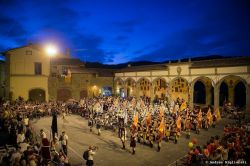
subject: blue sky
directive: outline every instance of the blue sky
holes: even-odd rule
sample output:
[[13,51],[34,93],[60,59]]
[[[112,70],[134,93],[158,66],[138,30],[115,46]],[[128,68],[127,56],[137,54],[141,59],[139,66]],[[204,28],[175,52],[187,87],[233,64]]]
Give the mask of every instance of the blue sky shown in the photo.
[[53,43],[57,45],[62,52],[69,47],[73,56],[81,59],[94,62],[95,61],[108,64],[113,64],[122,63],[130,61],[139,61],[143,60],[152,61],[163,61],[173,59],[213,55],[222,55],[226,56],[243,55],[250,55],[250,2],[246,0],[156,0],[49,0],[0,0],[0,51],[4,51],[11,48],[25,45],[30,42],[37,43]]

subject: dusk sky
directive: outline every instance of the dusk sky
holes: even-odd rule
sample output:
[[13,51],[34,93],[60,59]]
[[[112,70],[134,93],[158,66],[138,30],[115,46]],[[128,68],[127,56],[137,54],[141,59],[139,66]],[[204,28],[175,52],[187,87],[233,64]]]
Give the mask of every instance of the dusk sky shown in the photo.
[[222,55],[226,56],[239,55],[250,55],[250,0],[0,0],[0,52],[16,47],[22,46],[31,42],[43,44],[46,43],[55,43],[63,52],[68,46],[73,56],[82,59],[80,60],[95,61],[108,64],[113,64],[122,63],[130,61],[139,61],[143,60],[152,61],[163,61],[167,60],[212,55]]

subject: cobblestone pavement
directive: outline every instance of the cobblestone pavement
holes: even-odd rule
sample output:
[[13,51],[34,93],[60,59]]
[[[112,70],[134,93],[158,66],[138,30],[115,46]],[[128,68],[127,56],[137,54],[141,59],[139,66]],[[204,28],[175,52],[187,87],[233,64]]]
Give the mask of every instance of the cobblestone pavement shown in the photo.
[[[83,152],[87,149],[89,145],[94,145],[99,147],[98,151],[94,158],[94,165],[99,166],[105,166],[109,165],[116,166],[165,166],[171,164],[178,159],[186,155],[188,151],[188,142],[193,138],[197,138],[199,144],[203,145],[211,136],[220,135],[223,133],[223,126],[230,121],[227,119],[222,119],[216,127],[217,128],[211,128],[207,131],[203,130],[202,129],[199,135],[192,133],[190,140],[186,139],[184,135],[178,140],[178,144],[175,144],[171,141],[162,143],[162,150],[159,152],[156,151],[156,144],[153,149],[148,146],[140,144],[137,144],[136,150],[136,154],[134,155],[131,154],[131,150],[129,146],[129,139],[126,143],[127,149],[125,150],[121,149],[122,145],[116,133],[106,130],[102,131],[101,136],[96,135],[97,132],[94,128],[93,133],[90,133],[87,124],[87,120],[79,116],[74,115],[66,116],[66,120],[63,120],[62,117],[58,117],[58,125],[59,135],[63,131],[65,131],[69,137],[69,160],[72,165],[85,165],[85,161],[82,157]],[[52,117],[46,117],[38,120],[32,121],[35,130],[38,134],[41,127],[46,131],[48,138],[49,136]]]

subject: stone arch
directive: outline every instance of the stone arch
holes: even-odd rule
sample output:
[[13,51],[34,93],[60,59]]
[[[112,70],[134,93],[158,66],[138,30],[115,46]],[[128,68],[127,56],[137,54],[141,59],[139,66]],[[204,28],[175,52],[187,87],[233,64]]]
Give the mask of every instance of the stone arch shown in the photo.
[[218,81],[217,85],[220,86],[220,85],[224,80],[230,87],[231,85],[231,87],[236,85],[237,83],[241,81],[245,86],[245,88],[247,84],[247,80],[244,78],[240,76],[236,75],[228,75],[223,77]]
[[159,77],[158,77],[154,79],[153,82],[153,86],[154,90],[153,88],[154,93],[153,91],[154,95],[154,98],[158,98],[163,99],[166,97],[166,93],[168,88],[168,84],[165,78]]
[[61,88],[57,90],[57,100],[60,101],[66,101],[72,98],[72,94],[70,89],[66,88]]
[[114,80],[115,83],[120,83],[122,86],[124,84],[124,80],[123,82],[122,78],[118,77],[117,76]]
[[151,92],[152,84],[148,78],[143,77],[141,78],[137,81],[137,89],[139,94],[137,94],[141,97],[151,97]]
[[184,101],[189,101],[189,84],[188,82],[185,78],[181,77],[177,77],[172,80],[171,79],[170,85],[171,97],[174,101],[175,100],[178,98],[186,100]]
[[154,83],[155,82],[160,79],[161,79],[167,83],[167,82],[166,78],[162,77],[157,77],[155,78],[154,78],[152,82]]
[[212,79],[208,77],[204,76],[200,76],[202,77],[198,77],[192,81],[192,87],[191,87],[193,91],[193,103],[195,104],[199,104],[214,105],[214,89],[213,84],[214,84]]
[[32,88],[34,89],[30,89],[29,92],[29,100],[32,101],[44,102],[45,101],[45,97],[46,93],[44,89],[40,88]]
[[208,82],[209,81],[210,82],[212,86],[214,86],[214,82],[212,78],[205,76],[199,76],[195,78],[192,82],[192,87],[194,85],[196,81],[201,80],[207,81]]
[[128,77],[130,78],[128,78],[125,80],[126,94],[127,97],[131,97],[137,95],[135,94],[136,90],[136,81],[132,78]]
[[233,105],[235,105],[235,90],[238,90],[234,88],[237,86],[236,85],[240,82],[242,82],[244,84],[245,88],[241,89],[245,91],[244,96],[242,99],[246,101],[244,103],[248,102],[246,100],[246,91],[247,83],[245,79],[239,76],[235,75],[229,75],[220,79],[220,80],[217,85],[218,85],[219,89],[219,97],[220,105],[221,107],[226,99],[226,102],[230,102]]

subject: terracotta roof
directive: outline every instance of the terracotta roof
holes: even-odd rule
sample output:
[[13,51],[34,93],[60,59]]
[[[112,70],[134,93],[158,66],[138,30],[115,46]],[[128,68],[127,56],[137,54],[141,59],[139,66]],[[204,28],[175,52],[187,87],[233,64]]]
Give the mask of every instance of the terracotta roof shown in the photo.
[[208,60],[196,61],[192,62],[191,68],[196,68],[213,67],[222,67],[231,66],[235,66],[250,65],[250,57],[237,57],[233,58],[229,58],[219,59]]
[[117,74],[119,72],[130,72],[139,71],[154,70],[164,70],[168,69],[167,65],[165,64],[156,64],[154,65],[150,65],[136,66],[132,66],[121,69],[116,70]]
[[71,73],[80,74],[80,73],[85,74],[98,74],[98,76],[103,77],[113,77],[114,73],[113,75],[113,70],[108,69],[92,68],[85,68],[81,67],[83,68],[75,68],[71,69]]
[[168,64],[169,63],[163,64],[148,65],[138,66],[134,66],[128,67],[121,69],[119,69],[115,71],[116,73],[123,72],[145,71],[150,70],[164,70],[168,69],[168,66],[176,65],[180,64],[190,64],[190,68],[197,68],[214,67],[218,67],[235,66],[250,65],[250,56],[247,56],[243,57],[239,57],[227,58],[217,59],[205,60],[186,62],[176,62]]

